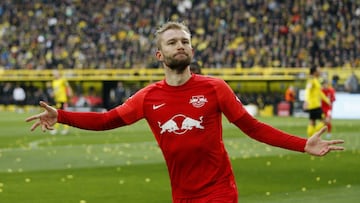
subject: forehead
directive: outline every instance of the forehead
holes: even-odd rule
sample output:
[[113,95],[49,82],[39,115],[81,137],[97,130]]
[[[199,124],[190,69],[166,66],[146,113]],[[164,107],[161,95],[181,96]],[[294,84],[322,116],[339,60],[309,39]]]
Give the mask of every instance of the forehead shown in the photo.
[[183,30],[179,29],[169,29],[169,30],[164,31],[161,37],[164,42],[171,40],[179,40],[186,39],[190,40],[190,34]]

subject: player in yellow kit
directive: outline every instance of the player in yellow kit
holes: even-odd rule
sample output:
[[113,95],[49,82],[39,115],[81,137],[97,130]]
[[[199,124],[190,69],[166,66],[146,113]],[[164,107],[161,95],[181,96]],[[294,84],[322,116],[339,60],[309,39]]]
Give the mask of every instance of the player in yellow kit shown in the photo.
[[[321,107],[321,102],[324,101],[330,105],[330,101],[322,91],[322,87],[320,81],[319,82],[320,72],[319,67],[313,65],[310,69],[310,76],[307,82],[305,92],[305,99],[303,108],[309,113],[309,121],[307,129],[307,133],[308,137],[311,137],[316,131],[320,129],[325,125],[325,121],[323,118],[323,113]],[[317,120],[321,121],[317,124],[316,122]]]
[[[62,109],[66,108],[68,104],[69,98],[72,94],[71,86],[69,84],[67,80],[63,77],[61,75],[59,71],[55,70],[53,73],[54,79],[52,82],[53,96],[53,98],[55,102],[56,108]],[[60,124],[56,124],[54,128],[55,129],[49,132],[52,134],[56,134],[60,128]],[[62,128],[61,134],[67,134],[68,132],[69,126],[65,125],[62,125],[63,130]]]

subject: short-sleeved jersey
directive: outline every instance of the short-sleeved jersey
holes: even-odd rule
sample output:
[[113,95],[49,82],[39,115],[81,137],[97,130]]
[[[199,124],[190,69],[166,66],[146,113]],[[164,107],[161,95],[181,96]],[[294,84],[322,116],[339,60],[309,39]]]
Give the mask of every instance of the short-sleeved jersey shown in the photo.
[[68,84],[67,80],[63,79],[64,78],[60,78],[52,81],[52,86],[54,94],[54,98],[55,102],[61,102],[66,103],[68,101],[67,94],[67,90]]
[[226,181],[234,179],[233,174],[229,158],[224,146],[222,135],[222,112],[227,117],[230,122],[234,122],[244,114],[245,110],[229,86],[222,80],[210,77],[199,75],[192,75],[191,79],[185,84],[181,86],[170,86],[163,80],[150,85],[139,91],[131,97],[122,105],[117,107],[119,116],[124,120],[126,124],[131,124],[142,118],[146,119],[151,129],[164,156],[168,169],[171,181],[173,197],[178,198],[184,198],[204,195],[218,187]]
[[328,100],[321,90],[321,85],[318,79],[316,78],[312,78],[307,81],[305,92],[305,101],[307,102],[308,106],[307,108],[310,110],[312,109],[321,108],[321,102],[322,100],[328,102]]
[[332,103],[336,100],[335,96],[335,92],[334,88],[330,87],[326,88],[322,88],[322,91],[329,100],[330,100],[331,104],[331,105],[323,101],[322,102],[322,109],[324,113],[325,113],[330,110],[332,109]]

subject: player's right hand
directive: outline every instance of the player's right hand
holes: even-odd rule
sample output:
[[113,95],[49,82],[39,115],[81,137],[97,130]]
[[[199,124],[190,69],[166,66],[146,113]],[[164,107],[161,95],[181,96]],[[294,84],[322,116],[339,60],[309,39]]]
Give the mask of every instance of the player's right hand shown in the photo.
[[53,107],[49,106],[49,105],[42,101],[40,101],[40,106],[45,109],[45,111],[36,115],[31,116],[26,119],[25,121],[28,122],[35,120],[37,121],[32,125],[30,129],[31,131],[35,130],[38,126],[41,126],[42,131],[44,132],[47,130],[53,130],[53,125],[56,124],[58,115],[57,111],[58,110]]

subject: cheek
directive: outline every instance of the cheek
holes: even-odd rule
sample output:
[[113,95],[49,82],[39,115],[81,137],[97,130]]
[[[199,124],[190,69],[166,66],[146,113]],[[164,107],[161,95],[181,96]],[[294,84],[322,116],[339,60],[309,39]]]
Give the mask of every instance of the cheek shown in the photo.
[[167,60],[166,59],[171,57],[172,55],[172,50],[168,49],[162,49],[162,50],[159,54],[159,59],[163,60]]

